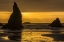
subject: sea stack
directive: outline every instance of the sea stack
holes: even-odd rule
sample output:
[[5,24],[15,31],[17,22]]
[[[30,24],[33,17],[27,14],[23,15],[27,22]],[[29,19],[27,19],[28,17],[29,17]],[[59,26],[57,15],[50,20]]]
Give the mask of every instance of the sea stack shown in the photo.
[[0,26],[3,26],[3,23],[0,23]]
[[55,20],[50,24],[47,26],[56,27],[63,27],[60,22],[59,18],[55,18],[57,19]]
[[15,1],[13,7],[13,12],[10,17],[7,24],[2,27],[4,29],[17,30],[19,30],[23,28],[22,21],[22,15]]

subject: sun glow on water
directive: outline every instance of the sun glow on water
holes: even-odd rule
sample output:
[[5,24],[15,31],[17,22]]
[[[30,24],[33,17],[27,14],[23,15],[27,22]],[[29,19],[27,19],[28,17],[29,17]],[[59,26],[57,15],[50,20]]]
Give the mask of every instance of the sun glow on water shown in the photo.
[[9,40],[8,36],[4,36],[6,37],[0,37],[3,38],[5,40]]
[[[42,42],[40,41],[45,42],[43,41],[48,42],[52,42],[54,39],[50,37],[42,36],[41,37],[41,32],[37,33],[38,32],[22,32],[22,41],[25,42],[31,42],[29,41],[36,42]],[[35,35],[34,36],[34,34],[35,34]],[[39,34],[39,35],[38,36],[38,34]]]

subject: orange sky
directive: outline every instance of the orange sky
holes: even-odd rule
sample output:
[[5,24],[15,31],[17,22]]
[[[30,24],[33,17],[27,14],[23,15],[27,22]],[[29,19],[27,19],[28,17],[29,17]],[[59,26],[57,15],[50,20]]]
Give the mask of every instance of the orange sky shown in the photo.
[[[64,22],[64,12],[22,12],[22,21],[25,22],[38,23],[50,23],[58,17],[59,19],[60,17],[60,20],[63,24]],[[0,22],[7,22],[7,19],[8,21],[10,14],[11,16],[11,12],[0,12]]]

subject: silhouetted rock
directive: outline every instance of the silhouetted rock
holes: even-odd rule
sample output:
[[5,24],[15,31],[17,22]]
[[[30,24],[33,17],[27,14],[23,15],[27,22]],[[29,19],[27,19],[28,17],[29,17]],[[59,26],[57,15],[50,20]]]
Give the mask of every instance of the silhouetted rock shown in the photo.
[[13,12],[10,17],[7,24],[3,26],[3,29],[7,29],[14,30],[21,30],[23,28],[22,21],[22,16],[20,11],[15,1],[13,7]]
[[55,20],[50,24],[47,26],[56,27],[63,27],[60,22],[59,18],[55,18],[57,19]]
[[1,24],[0,22],[0,26],[3,26],[2,22]]
[[24,24],[30,24],[30,22],[24,22]]

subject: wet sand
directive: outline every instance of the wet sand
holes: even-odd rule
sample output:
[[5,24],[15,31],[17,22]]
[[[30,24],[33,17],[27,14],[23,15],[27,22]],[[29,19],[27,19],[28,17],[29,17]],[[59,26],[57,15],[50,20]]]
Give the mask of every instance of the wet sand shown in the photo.
[[12,35],[12,33],[7,33],[2,30],[0,30],[0,42],[20,42],[22,41],[17,41],[11,40],[7,37],[10,35]]

